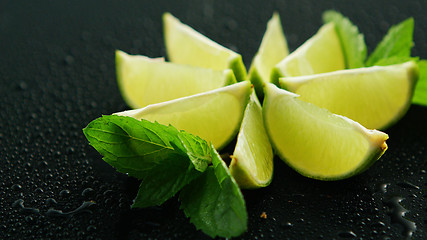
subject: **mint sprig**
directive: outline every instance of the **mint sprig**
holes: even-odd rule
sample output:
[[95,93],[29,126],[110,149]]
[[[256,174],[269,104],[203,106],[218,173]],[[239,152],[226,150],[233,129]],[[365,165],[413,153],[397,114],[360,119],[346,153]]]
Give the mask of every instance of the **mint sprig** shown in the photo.
[[380,43],[377,46],[366,62],[366,66],[373,66],[378,62],[388,58],[400,58],[404,59],[410,57],[411,51],[412,46],[413,48],[413,38],[414,22],[413,18],[410,18],[396,25],[391,27]]
[[343,51],[346,64],[346,68],[358,68],[363,67],[367,54],[367,48],[364,39],[364,35],[360,33],[358,29],[349,19],[345,17],[341,14],[335,11],[330,10],[323,13],[323,21],[326,23],[333,22],[339,37]]
[[211,147],[211,156],[213,165],[208,168],[204,175],[184,188],[180,195],[181,207],[190,220],[198,229],[202,229],[205,233],[212,237],[221,236],[228,238],[238,236],[247,230],[247,214],[242,193],[241,193],[237,184],[230,174],[227,167],[213,147]]
[[129,117],[111,115],[101,117],[92,121],[83,131],[92,146],[102,155],[104,160],[119,171],[142,180],[139,190],[132,207],[147,207],[162,204],[181,190],[180,199],[185,213],[196,227],[212,237],[218,236],[225,237],[238,236],[247,230],[247,213],[243,196],[237,184],[230,174],[227,167],[213,146],[202,139],[198,137],[183,131],[179,131],[172,126],[167,126],[143,120],[139,120]]
[[363,36],[355,25],[347,18],[340,13],[330,10],[323,13],[323,20],[325,23],[334,22],[343,50],[346,62],[346,68],[351,68],[366,67],[375,65],[382,66],[396,64],[411,61],[417,61],[419,69],[419,78],[415,88],[412,103],[427,106],[427,61],[411,56],[411,50],[414,45],[413,41],[414,23],[414,18],[409,18],[396,25],[392,26],[365,62],[367,46],[364,41]]

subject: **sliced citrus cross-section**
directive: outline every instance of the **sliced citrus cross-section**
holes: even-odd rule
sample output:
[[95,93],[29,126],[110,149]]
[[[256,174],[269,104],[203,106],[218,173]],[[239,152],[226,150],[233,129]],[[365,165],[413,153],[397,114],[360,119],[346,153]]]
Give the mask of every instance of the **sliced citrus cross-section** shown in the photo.
[[242,189],[243,188],[252,189],[266,186],[270,184],[273,174],[273,153],[271,145],[264,127],[261,104],[253,91],[250,100],[245,110],[244,115],[238,136],[236,145],[229,168],[231,174]]
[[234,84],[203,93],[202,93],[147,106],[143,108],[116,113],[116,115],[129,116],[138,119],[145,119],[153,122],[156,121],[162,124],[168,125],[172,125],[180,130],[184,130],[211,142],[218,150],[223,147],[236,135],[242,120],[244,110],[249,98],[252,88],[249,81],[244,81],[239,83]]
[[163,18],[165,44],[169,61],[181,64],[185,64],[218,70],[232,69],[238,82],[246,79],[246,69],[243,63],[241,55],[233,51],[222,46],[206,37],[187,25],[183,24],[176,18],[169,13],[164,13]]
[[283,31],[279,14],[276,12],[268,22],[267,27],[258,51],[253,59],[249,72],[248,78],[253,84],[257,94],[261,99],[263,96],[263,88],[265,84],[271,81],[271,74],[274,67],[279,62],[289,54],[289,52],[286,39]]
[[333,114],[324,109],[298,99],[298,95],[279,88],[269,82],[266,87],[263,109],[263,115],[267,132],[274,147],[280,157],[291,167],[304,176],[322,180],[336,180],[346,178],[362,172],[375,162],[386,151],[387,147],[385,142],[388,138],[388,134],[375,130],[369,130],[358,123],[345,117]]
[[279,77],[298,76],[328,72],[345,69],[345,60],[339,38],[336,32],[334,23],[331,22],[321,27],[317,33],[276,65],[272,77],[272,82],[277,83]]
[[387,66],[378,66],[337,71],[328,73],[296,77],[280,78],[280,86],[283,88],[300,95],[300,99],[314,104],[327,109],[332,112],[338,114],[343,115],[356,121],[368,128],[377,129],[384,129],[399,120],[406,112],[409,107],[413,93],[415,84],[418,78],[418,65],[414,62],[406,62],[406,63]]
[[161,59],[155,59],[137,55],[128,55],[127,53],[117,50],[116,53],[116,68],[118,84],[123,97],[128,105],[133,108],[140,108],[152,104],[162,102],[211,90],[225,86],[237,82],[231,70],[215,70],[191,66],[165,62]]

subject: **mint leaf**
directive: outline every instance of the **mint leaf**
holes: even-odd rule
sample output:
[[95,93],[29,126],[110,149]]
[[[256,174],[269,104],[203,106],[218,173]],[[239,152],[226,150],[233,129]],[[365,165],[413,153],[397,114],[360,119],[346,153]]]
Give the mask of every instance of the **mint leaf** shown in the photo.
[[144,120],[139,121],[133,118],[120,116],[110,115],[112,116],[104,116],[91,122],[83,131],[90,143],[98,152],[104,156],[104,160],[111,165],[116,168],[118,172],[126,173],[139,179],[143,178],[146,172],[159,165],[163,160],[175,158],[185,154],[184,148],[178,136],[179,132],[174,128],[151,122]]
[[393,57],[381,59],[375,63],[375,65],[380,66],[384,66],[396,64],[402,63],[410,61],[415,61],[416,63],[419,59],[416,57],[403,57],[393,56]]
[[143,180],[136,198],[132,207],[146,207],[161,204],[176,194],[182,187],[186,185],[194,179],[200,176],[201,172],[205,171],[208,165],[211,161],[210,145],[202,139],[193,135],[183,131],[179,131],[172,126],[167,126],[143,120],[140,121],[133,118],[113,115],[111,116],[104,116],[91,122],[83,131],[92,146],[104,156],[104,160],[118,170],[118,171]]
[[419,70],[419,78],[415,88],[414,95],[412,101],[415,105],[416,104],[427,106],[427,60],[421,60],[418,62]]
[[397,25],[391,27],[386,35],[378,45],[372,54],[371,54],[366,63],[366,66],[371,66],[375,65],[382,59],[394,57],[410,57],[411,49],[413,45],[413,39],[414,21],[412,17],[402,22]]
[[182,131],[178,136],[182,143],[186,151],[187,156],[189,157],[196,169],[202,172],[205,171],[211,161],[211,146],[204,140],[199,137],[186,132]]
[[211,161],[210,150],[210,145],[204,140],[198,137],[184,131],[180,131],[177,135],[186,151],[187,156],[183,157],[178,157],[174,159],[168,159],[164,161],[158,166],[150,170],[148,174],[144,178],[141,184],[132,208],[139,207],[143,208],[149,206],[160,205],[173,196],[186,185],[194,179],[200,176],[201,172],[205,171]]
[[209,166],[205,172],[197,179],[193,181],[182,190],[180,194],[181,206],[186,215],[195,226],[211,237],[219,236],[228,238],[238,236],[247,230],[247,215],[245,203],[241,192],[237,184],[230,174],[225,164],[212,145],[211,150],[211,157],[213,166]]
[[346,68],[357,68],[364,67],[364,62],[366,58],[367,54],[367,48],[365,43],[363,34],[360,33],[358,29],[349,19],[345,17],[341,14],[335,11],[332,10],[324,12],[323,17],[323,21],[326,23],[333,22],[340,40],[344,55],[346,63]]
[[150,170],[148,174],[144,178],[140,185],[138,193],[131,208],[141,207],[140,208],[158,205],[160,205],[170,198],[172,197],[186,185],[202,174],[200,171],[196,170],[194,166],[187,157],[182,156],[174,159],[169,159],[165,161],[160,165]]

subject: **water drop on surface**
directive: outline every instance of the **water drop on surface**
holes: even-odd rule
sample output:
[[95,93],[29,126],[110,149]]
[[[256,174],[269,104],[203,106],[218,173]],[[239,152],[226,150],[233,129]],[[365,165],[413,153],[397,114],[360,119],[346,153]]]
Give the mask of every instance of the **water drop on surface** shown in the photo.
[[354,238],[358,236],[352,231],[344,231],[339,233],[338,232],[338,236],[342,237],[343,238]]
[[407,237],[411,237],[416,230],[416,224],[413,222],[409,220],[404,217],[406,212],[408,212],[408,210],[403,207],[400,203],[403,199],[403,198],[396,196],[384,202],[390,209],[391,222],[394,223],[400,224],[404,229],[402,233],[402,235],[406,236]]
[[389,187],[390,183],[385,183],[377,185],[377,189],[376,190],[377,192],[386,193],[387,191],[388,185]]
[[11,188],[11,189],[15,191],[23,189],[22,188],[22,186],[18,184],[13,184]]
[[62,190],[59,194],[60,197],[66,197],[70,195],[70,191],[66,189],[64,190]]
[[285,229],[289,229],[293,227],[294,226],[291,222],[287,222],[280,225]]
[[93,195],[94,191],[92,188],[87,188],[82,191],[82,195],[83,197],[87,197]]
[[421,187],[417,186],[416,185],[406,181],[402,181],[404,182],[397,183],[397,185],[403,188],[409,188],[419,190],[420,188]]
[[56,200],[52,198],[48,198],[47,200],[46,198],[46,204],[49,205],[56,205],[57,203],[57,201]]

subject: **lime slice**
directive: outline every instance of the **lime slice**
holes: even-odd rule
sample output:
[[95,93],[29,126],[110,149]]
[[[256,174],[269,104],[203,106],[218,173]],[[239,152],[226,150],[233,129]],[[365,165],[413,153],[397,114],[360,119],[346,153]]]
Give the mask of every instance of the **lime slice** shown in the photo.
[[418,65],[414,62],[406,62],[406,63],[387,66],[377,66],[364,68],[352,69],[320,74],[306,76],[282,78],[279,80],[282,87],[300,95],[300,99],[314,104],[320,107],[325,108],[334,113],[346,116],[358,122],[367,128],[378,129],[384,129],[399,120],[406,112],[409,107],[413,93],[415,84],[418,78]]
[[304,176],[324,180],[337,180],[352,176],[365,170],[377,160],[386,151],[387,147],[385,142],[388,138],[388,134],[375,130],[369,130],[358,123],[345,117],[333,114],[324,109],[298,99],[298,95],[279,88],[270,83],[266,87],[263,111],[263,115],[267,132],[273,146],[281,158],[291,167]]
[[257,94],[261,99],[263,96],[263,86],[271,80],[271,73],[273,68],[277,64],[289,54],[289,52],[286,39],[282,29],[281,21],[278,13],[276,11],[272,17],[267,24],[267,28],[262,40],[260,47],[258,51],[253,59],[249,72],[248,78],[253,84],[255,88]]
[[264,126],[261,106],[254,92],[253,92],[250,98],[250,100],[245,110],[244,115],[238,136],[236,145],[229,168],[232,175],[241,188],[250,188],[250,189],[268,186],[272,180],[273,168],[273,151],[266,132]]
[[183,24],[176,18],[169,13],[164,13],[163,17],[164,31],[164,35],[167,53],[170,61],[181,64],[185,64],[218,70],[231,69],[233,70],[237,80],[241,81],[246,79],[246,69],[243,63],[241,55],[236,53],[233,51],[222,46],[199,33],[187,25]]
[[234,84],[207,92],[176,99],[169,101],[147,106],[143,108],[116,113],[116,115],[129,116],[138,119],[145,119],[151,121],[156,121],[162,124],[168,125],[170,124],[180,130],[184,130],[210,142],[218,149],[223,147],[236,135],[242,120],[244,110],[252,90],[249,80]]
[[328,72],[345,69],[345,60],[339,38],[336,32],[334,23],[331,22],[321,27],[317,33],[297,49],[278,63],[274,69],[274,72],[272,82],[277,83],[279,77],[298,76],[314,74]]
[[148,105],[208,91],[228,85],[237,82],[231,70],[215,70],[196,67],[165,62],[161,59],[154,59],[143,56],[135,55],[129,55],[121,51],[116,51],[116,63],[117,81],[123,97],[128,105],[134,108],[140,108]]

